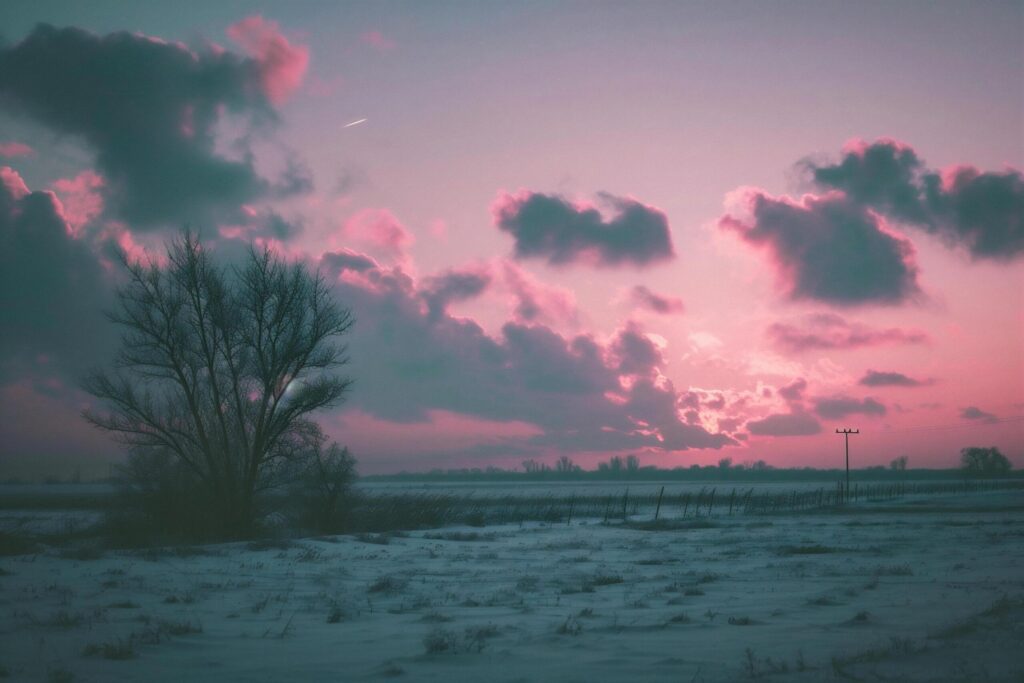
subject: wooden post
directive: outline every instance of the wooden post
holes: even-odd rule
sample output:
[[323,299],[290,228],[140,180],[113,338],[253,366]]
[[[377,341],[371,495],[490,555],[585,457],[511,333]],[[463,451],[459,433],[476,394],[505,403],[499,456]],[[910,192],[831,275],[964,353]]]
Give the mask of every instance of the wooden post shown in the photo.
[[569,503],[569,510],[567,520],[567,526],[571,525],[571,522],[574,506],[576,494],[574,492]]
[[654,519],[657,521],[659,517],[663,494],[664,494],[664,486],[662,486],[660,490],[658,498],[656,507],[656,511]]
[[627,487],[624,494],[623,503],[622,513],[623,521],[627,520],[627,510],[628,496],[629,488]]
[[733,513],[733,508],[736,490],[735,492],[735,488],[734,488],[731,493],[729,501],[729,508],[728,515],[731,517]]
[[711,517],[712,510],[716,489],[717,488],[713,488],[710,497],[708,507],[707,515]]

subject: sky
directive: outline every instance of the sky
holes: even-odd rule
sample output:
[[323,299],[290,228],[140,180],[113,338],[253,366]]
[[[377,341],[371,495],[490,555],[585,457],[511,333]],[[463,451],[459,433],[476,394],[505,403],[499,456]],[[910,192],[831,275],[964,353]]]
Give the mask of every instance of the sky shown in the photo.
[[215,254],[253,241],[322,271],[356,320],[349,341],[353,390],[343,405],[317,415],[328,434],[351,448],[364,474],[549,462],[565,454],[584,467],[627,453],[658,467],[763,460],[774,466],[841,467],[843,447],[837,428],[860,429],[850,442],[853,466],[882,465],[905,454],[913,467],[954,467],[963,446],[997,446],[1020,468],[1024,460],[1024,3],[904,2],[555,3],[385,2],[56,3],[35,1],[0,5],[0,477],[104,475],[123,455],[116,444],[80,419],[93,400],[78,387],[88,369],[109,363],[118,335],[104,317],[119,277],[113,250],[155,255],[185,224],[199,229]]

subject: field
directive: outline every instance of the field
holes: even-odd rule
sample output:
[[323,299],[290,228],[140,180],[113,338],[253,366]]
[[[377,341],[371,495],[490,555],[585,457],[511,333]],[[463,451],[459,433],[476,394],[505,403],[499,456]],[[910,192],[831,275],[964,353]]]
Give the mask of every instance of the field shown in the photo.
[[[1020,681],[1024,676],[1019,650],[1024,633],[1024,495],[1015,490],[864,498],[839,507],[728,514],[724,506],[684,517],[674,502],[657,523],[647,507],[629,508],[625,519],[580,513],[570,521],[526,522],[205,546],[116,551],[51,547],[0,558],[0,672],[11,680],[68,681],[492,680],[497,681],[688,681],[789,680]],[[62,518],[39,514],[52,526]]]

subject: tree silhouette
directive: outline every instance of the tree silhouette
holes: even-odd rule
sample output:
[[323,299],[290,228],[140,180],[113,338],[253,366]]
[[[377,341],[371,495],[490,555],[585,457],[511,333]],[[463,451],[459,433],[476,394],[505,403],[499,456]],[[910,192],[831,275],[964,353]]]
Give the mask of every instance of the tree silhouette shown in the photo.
[[968,475],[979,476],[1001,476],[1007,474],[1012,467],[1008,459],[995,447],[988,448],[976,447],[968,447],[961,450],[961,467]]
[[123,330],[114,371],[98,371],[87,378],[83,388],[106,404],[107,412],[85,411],[85,418],[99,428],[110,431],[135,451],[170,454],[209,495],[215,517],[210,523],[223,535],[245,535],[251,531],[255,515],[255,498],[268,472],[281,462],[293,461],[318,450],[323,441],[319,428],[307,416],[314,411],[340,403],[352,382],[334,371],[347,363],[346,347],[338,341],[354,324],[350,312],[335,303],[323,278],[300,263],[289,264],[268,249],[251,249],[242,265],[230,268],[215,263],[196,235],[187,232],[167,244],[165,265],[152,260],[132,262],[123,254],[119,255],[128,281],[118,289],[115,309],[108,317]]

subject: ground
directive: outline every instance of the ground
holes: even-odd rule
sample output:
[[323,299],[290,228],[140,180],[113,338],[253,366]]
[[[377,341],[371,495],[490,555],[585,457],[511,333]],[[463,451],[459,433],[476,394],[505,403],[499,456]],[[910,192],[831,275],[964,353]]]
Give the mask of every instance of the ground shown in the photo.
[[1013,493],[923,496],[804,514],[723,516],[655,525],[638,516],[628,525],[604,525],[597,520],[424,531],[141,551],[49,551],[0,558],[0,673],[10,680],[69,681],[331,681],[397,679],[424,681],[714,681],[769,680],[1024,681],[1024,495]]

